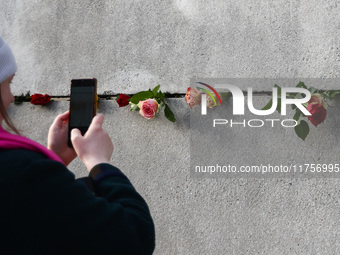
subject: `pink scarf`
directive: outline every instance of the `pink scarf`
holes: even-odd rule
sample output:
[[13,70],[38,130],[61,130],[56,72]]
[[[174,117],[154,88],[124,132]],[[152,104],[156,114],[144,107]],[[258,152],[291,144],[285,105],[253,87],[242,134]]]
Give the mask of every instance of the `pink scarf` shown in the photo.
[[42,145],[27,138],[22,136],[12,134],[6,131],[0,126],[0,149],[26,149],[31,150],[37,152],[46,156],[50,159],[56,161],[58,161],[64,164],[62,160],[52,151],[48,149]]

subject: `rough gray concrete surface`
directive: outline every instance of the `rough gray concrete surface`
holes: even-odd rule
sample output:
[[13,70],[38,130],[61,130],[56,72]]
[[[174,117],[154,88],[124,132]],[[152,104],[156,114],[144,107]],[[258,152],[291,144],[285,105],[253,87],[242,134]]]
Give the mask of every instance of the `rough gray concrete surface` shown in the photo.
[[80,0],[46,1],[14,1],[0,0],[0,32],[11,45],[17,57],[19,68],[14,84],[20,84],[20,88],[14,86],[14,93],[48,93],[54,95],[69,95],[69,80],[80,77],[96,77],[100,83],[99,94],[120,92],[131,93],[161,84],[164,91],[180,93],[184,93],[191,77],[241,77],[246,78],[261,77],[282,78],[305,77],[330,78],[339,77],[340,58],[339,43],[340,33],[339,26],[340,14],[338,1],[330,0],[316,2],[307,0],[299,1],[253,1],[249,0],[233,1],[174,0],[170,1],[136,1],[128,0],[108,1]]
[[[269,179],[228,179],[224,178],[214,179],[193,178],[189,171],[190,155],[190,111],[183,98],[167,100],[177,117],[177,123],[170,123],[162,113],[154,120],[148,121],[136,112],[131,112],[126,108],[119,108],[115,102],[110,100],[100,101],[99,111],[107,116],[104,125],[114,142],[115,150],[111,162],[124,171],[138,190],[145,198],[148,203],[155,222],[157,239],[155,254],[213,254],[339,254],[340,250],[339,240],[340,230],[340,178],[314,179],[273,178]],[[292,153],[299,154],[302,147],[319,157],[326,156],[339,162],[339,143],[333,143],[339,139],[333,123],[339,123],[339,112],[340,98],[338,98],[335,107],[330,109],[327,121],[317,128],[313,128],[306,142],[296,142],[298,138],[293,132],[287,132],[283,145],[293,143]],[[36,106],[26,103],[19,105],[11,105],[9,113],[22,131],[31,138],[45,144],[49,126],[56,115],[68,110],[68,102],[53,102],[47,106]],[[271,147],[271,142],[277,143],[280,138],[273,135],[271,140],[263,140],[262,136],[256,137],[256,132],[244,132],[238,145],[232,142],[227,146],[231,155],[235,155],[235,148],[258,149],[258,145]],[[68,167],[78,176],[86,176],[86,170],[77,159]],[[281,150],[279,146],[273,149],[276,158]],[[321,151],[315,142],[324,140]],[[291,160],[287,155],[286,160]]]
[[[40,0],[24,1],[0,0],[0,33],[11,46],[16,57],[19,68],[12,85],[13,94],[46,93],[56,96],[68,96],[70,92],[70,79],[82,77],[97,77],[99,94],[133,93],[160,85],[163,92],[185,93],[191,78],[339,78],[340,57],[339,40],[340,8],[337,0],[313,1],[263,1],[245,0],[235,1],[171,0],[140,1],[122,0],[112,1],[78,0],[44,1]],[[125,108],[119,108],[113,100],[101,101],[98,110],[106,115],[105,127],[113,139],[115,147],[112,163],[123,170],[148,203],[155,222],[157,243],[155,254],[207,254],[211,255],[232,254],[340,254],[340,179],[230,179],[226,178],[210,179],[193,178],[190,174],[190,110],[182,98],[167,100],[178,118],[176,123],[169,122],[162,113],[155,120],[147,121],[136,112],[130,112]],[[238,157],[236,151],[244,148],[257,150],[262,157],[260,148],[270,148],[273,141],[278,145],[272,151],[278,159],[280,146],[290,145],[290,153],[307,158],[308,153],[340,162],[339,147],[339,97],[334,108],[330,108],[326,122],[317,128],[313,128],[306,142],[299,141],[295,134],[287,132],[285,140],[280,143],[275,136],[265,138],[253,132],[236,133],[237,137],[242,138],[240,144],[230,144],[229,154]],[[49,126],[56,115],[68,110],[68,102],[62,100],[43,107],[26,103],[11,106],[9,111],[15,122],[26,136],[45,144]],[[85,176],[87,172],[78,159],[68,167],[78,176]],[[339,85],[334,83],[317,87],[321,89],[340,89]],[[271,86],[253,86],[256,91],[270,91]]]

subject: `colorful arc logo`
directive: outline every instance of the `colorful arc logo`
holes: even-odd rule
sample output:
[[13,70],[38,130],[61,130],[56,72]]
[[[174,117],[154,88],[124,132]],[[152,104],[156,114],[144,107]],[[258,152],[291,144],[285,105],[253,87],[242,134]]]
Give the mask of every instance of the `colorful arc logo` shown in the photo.
[[[198,83],[205,86],[210,89],[210,90],[214,92],[214,93],[217,97],[222,107],[222,101],[220,96],[216,90],[211,86],[207,84],[200,82],[196,82]],[[217,103],[213,95],[206,89],[199,87],[196,88],[208,94],[213,100],[216,106],[217,106]]]

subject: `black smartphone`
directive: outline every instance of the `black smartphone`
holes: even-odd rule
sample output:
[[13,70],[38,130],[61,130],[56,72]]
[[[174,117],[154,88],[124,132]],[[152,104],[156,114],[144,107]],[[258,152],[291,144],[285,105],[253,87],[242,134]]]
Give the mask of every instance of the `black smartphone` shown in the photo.
[[68,147],[73,147],[70,137],[71,131],[74,128],[78,128],[81,132],[83,136],[88,129],[91,123],[93,118],[96,114],[97,102],[97,81],[94,77],[90,79],[73,79],[71,82],[70,110],[69,124],[68,143]]

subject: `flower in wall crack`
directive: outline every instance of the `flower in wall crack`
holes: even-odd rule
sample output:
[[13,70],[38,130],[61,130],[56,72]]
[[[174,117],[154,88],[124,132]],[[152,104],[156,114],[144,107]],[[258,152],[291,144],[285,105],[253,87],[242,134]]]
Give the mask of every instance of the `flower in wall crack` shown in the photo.
[[39,94],[33,94],[30,98],[30,102],[35,105],[45,105],[49,103],[51,99],[51,96],[50,96],[46,94],[45,95]]
[[153,99],[146,99],[148,100],[140,101],[139,102],[137,105],[138,106],[140,110],[139,112],[141,115],[147,119],[153,119],[158,111],[159,107],[159,105],[157,101]]
[[207,106],[206,104],[207,108],[212,108],[218,105],[216,103],[216,98],[213,98],[215,97],[208,94],[206,98]]
[[[292,104],[292,110],[295,110],[295,113],[293,117],[297,124],[294,128],[295,132],[300,139],[305,140],[308,135],[310,131],[309,125],[307,121],[303,120],[303,118],[306,118],[316,127],[324,121],[327,115],[326,106],[331,106],[327,103],[333,99],[340,94],[340,90],[333,90],[321,91],[316,88],[312,87],[307,88],[304,82],[300,82],[295,86],[298,88],[302,88],[309,91],[311,94],[311,98],[307,103],[303,103],[303,105],[311,115],[304,115],[302,111],[294,104]],[[289,94],[286,94],[286,98],[296,99],[303,98],[302,93],[293,93]],[[272,106],[272,98],[266,106],[261,109],[263,110],[269,110]],[[273,86],[276,87],[278,92],[278,96],[281,97],[281,87],[277,85]],[[278,104],[276,109],[280,114],[280,104]]]
[[[201,105],[201,101],[202,99],[201,94],[202,94],[200,90],[198,89],[194,89],[190,87],[189,87],[186,94],[185,99],[191,109],[195,106],[197,105]],[[207,108],[212,108],[216,106],[217,106],[216,101],[216,99],[214,95],[206,94],[206,103]]]
[[214,93],[214,95],[206,89],[201,87],[197,87],[197,89],[196,89],[189,87],[185,96],[185,99],[191,109],[196,105],[200,105],[202,102],[202,94],[203,92],[206,96],[206,107],[208,108],[212,108],[217,106],[217,102],[216,97],[216,95],[222,107],[222,101],[221,97],[217,91],[211,86],[205,83],[199,82],[196,83],[203,85],[209,89]]
[[160,110],[164,108],[164,112],[165,116],[169,121],[173,122],[177,121],[172,111],[168,105],[165,100],[166,99],[166,95],[160,91],[160,85],[158,85],[152,90],[150,89],[146,91],[141,91],[135,94],[131,98],[127,98],[128,96],[124,94],[120,94],[117,100],[117,102],[121,108],[129,104],[131,105],[130,111],[139,111],[142,116],[148,120],[152,119],[157,115]]
[[119,106],[119,107],[123,107],[128,105],[129,104],[129,100],[131,97],[125,94],[120,94],[118,98],[116,100]]
[[311,98],[308,103],[307,108],[307,110],[313,115],[308,116],[309,121],[315,126],[317,127],[317,125],[321,124],[325,119],[327,114],[324,101],[321,94],[317,93],[316,93],[312,95]]
[[185,96],[185,99],[191,109],[195,106],[201,104],[201,94],[200,90],[189,87]]

